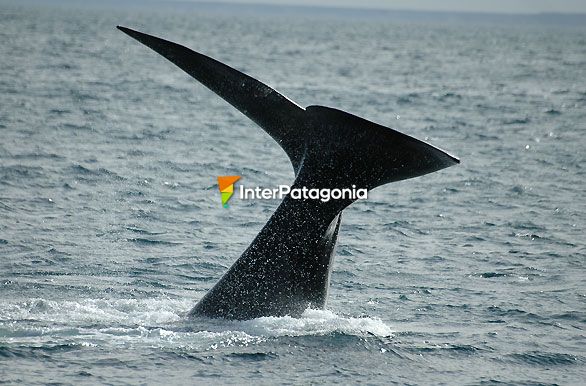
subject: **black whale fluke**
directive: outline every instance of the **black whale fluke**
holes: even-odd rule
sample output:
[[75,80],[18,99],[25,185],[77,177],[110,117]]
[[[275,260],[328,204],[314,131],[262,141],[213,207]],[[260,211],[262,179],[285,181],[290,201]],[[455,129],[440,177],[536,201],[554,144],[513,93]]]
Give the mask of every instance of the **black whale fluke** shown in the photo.
[[[120,30],[162,55],[221,97],[265,130],[285,151],[292,163],[295,174],[294,187],[321,188],[373,188],[391,182],[419,176],[460,163],[457,158],[436,147],[394,130],[337,109],[321,106],[302,107],[263,83],[214,59],[172,42],[123,27],[117,26]],[[341,211],[354,200],[296,200],[287,196],[254,241],[215,286],[196,305],[189,315],[238,319],[247,319],[264,316],[300,315],[307,307],[323,308],[326,302],[333,252],[341,219]]]

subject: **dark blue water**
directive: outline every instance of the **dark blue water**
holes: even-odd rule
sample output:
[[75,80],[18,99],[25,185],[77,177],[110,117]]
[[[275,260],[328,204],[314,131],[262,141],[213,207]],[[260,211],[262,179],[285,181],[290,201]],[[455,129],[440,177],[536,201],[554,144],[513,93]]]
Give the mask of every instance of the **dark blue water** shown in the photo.
[[[0,4],[0,381],[29,384],[138,383],[263,383],[484,384],[581,384],[586,376],[586,269],[585,215],[586,29],[576,26],[502,23],[412,22],[304,16],[238,14],[233,12],[95,9]],[[340,108],[428,141],[459,155],[463,164],[429,175],[381,187],[344,211],[327,310],[308,310],[302,318],[264,318],[242,322],[185,319],[186,313],[240,255],[279,204],[275,201],[231,201],[230,209],[222,209],[215,179],[219,175],[240,175],[248,187],[291,183],[294,174],[283,151],[252,122],[160,57],[114,29],[120,23],[186,44],[269,83],[301,105],[320,104]]]

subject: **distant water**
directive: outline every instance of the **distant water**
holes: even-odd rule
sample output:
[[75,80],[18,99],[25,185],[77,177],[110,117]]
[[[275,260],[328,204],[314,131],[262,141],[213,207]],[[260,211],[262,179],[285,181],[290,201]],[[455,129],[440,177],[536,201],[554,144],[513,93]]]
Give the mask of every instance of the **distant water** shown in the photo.
[[[352,20],[310,16],[268,16],[128,9],[123,11],[1,5],[0,20],[0,382],[29,384],[256,383],[489,384],[582,384],[586,378],[586,243],[585,238],[586,146],[586,29],[581,27],[526,25]],[[185,314],[251,242],[279,202],[233,200],[230,209],[222,209],[215,179],[219,175],[240,174],[247,185],[271,186],[291,182],[293,173],[282,150],[263,132],[234,109],[160,57],[114,29],[120,23],[178,41],[228,63],[272,85],[302,105],[321,104],[340,108],[428,141],[459,155],[463,164],[430,175],[381,187],[344,212],[327,311],[308,310],[302,318],[264,318],[244,322],[185,320]]]

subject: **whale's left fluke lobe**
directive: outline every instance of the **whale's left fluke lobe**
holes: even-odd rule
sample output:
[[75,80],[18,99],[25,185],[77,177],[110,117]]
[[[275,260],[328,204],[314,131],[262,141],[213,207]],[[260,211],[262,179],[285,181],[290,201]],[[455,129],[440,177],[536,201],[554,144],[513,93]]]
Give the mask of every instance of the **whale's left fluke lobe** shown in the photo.
[[[263,83],[214,59],[172,42],[123,27],[117,28],[165,57],[231,104],[265,130],[287,152],[296,173],[293,187],[312,190],[357,188],[370,190],[384,184],[430,173],[460,163],[457,158],[436,147],[400,132],[337,109],[316,105],[303,108]],[[341,219],[341,211],[357,198],[351,197],[322,201],[318,199],[297,199],[288,194],[274,214],[249,247],[219,281],[194,307],[189,315],[241,319],[247,319],[264,316],[299,315],[308,307],[324,308],[326,301],[334,249]]]
[[117,26],[118,29],[162,55],[236,108],[266,131],[285,150],[296,170],[302,154],[302,141],[295,130],[303,115],[304,109],[269,86],[221,62],[183,46],[166,40],[121,26]]

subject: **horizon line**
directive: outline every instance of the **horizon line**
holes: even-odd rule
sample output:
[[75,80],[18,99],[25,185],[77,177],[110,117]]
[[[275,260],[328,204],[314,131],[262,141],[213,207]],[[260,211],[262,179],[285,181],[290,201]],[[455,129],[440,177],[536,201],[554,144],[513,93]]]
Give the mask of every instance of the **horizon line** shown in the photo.
[[46,5],[50,3],[64,3],[77,4],[90,7],[97,7],[108,4],[131,5],[137,6],[143,4],[147,6],[168,4],[197,6],[198,4],[212,6],[256,7],[310,9],[333,10],[351,11],[397,13],[456,15],[508,16],[523,16],[528,17],[551,16],[573,17],[577,18],[582,17],[586,18],[586,12],[549,11],[529,12],[515,12],[478,10],[474,11],[468,10],[445,10],[423,9],[397,8],[383,8],[379,6],[357,6],[340,4],[336,5],[277,3],[262,2],[262,0],[246,1],[238,1],[222,0],[218,1],[204,0],[104,0],[99,4],[89,4],[82,0],[0,0],[0,3],[12,3],[19,4],[33,3]]

